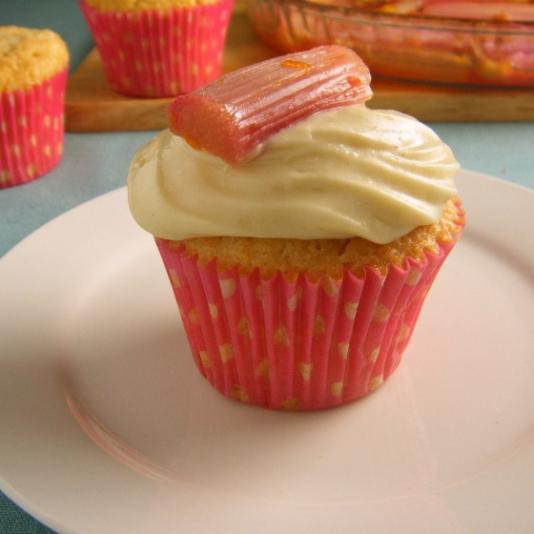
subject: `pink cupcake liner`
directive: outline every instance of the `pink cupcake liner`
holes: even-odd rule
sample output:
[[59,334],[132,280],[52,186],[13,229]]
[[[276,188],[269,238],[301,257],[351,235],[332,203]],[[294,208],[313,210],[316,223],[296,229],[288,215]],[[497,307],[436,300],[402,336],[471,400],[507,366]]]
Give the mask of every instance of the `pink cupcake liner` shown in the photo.
[[173,96],[190,91],[220,77],[224,43],[233,5],[233,0],[221,0],[214,4],[172,9],[168,11],[150,10],[135,12],[121,12],[99,11],[81,0],[81,8],[89,26],[100,54],[107,79],[111,87],[116,91],[127,95],[143,97],[158,97]]
[[0,189],[29,182],[43,175],[57,165],[61,158],[63,150],[64,126],[64,103],[67,74],[66,68],[48,80],[28,89],[0,93]]
[[421,261],[407,260],[403,267],[391,266],[385,276],[367,267],[360,278],[346,270],[340,280],[327,277],[315,282],[302,274],[292,282],[279,273],[266,280],[257,272],[247,275],[240,274],[237,269],[220,270],[215,261],[202,264],[169,241],[155,239],[172,285],[195,362],[201,374],[224,396],[271,409],[312,410],[334,407],[357,399],[377,389],[395,370],[408,343],[425,297],[440,267],[455,243],[441,244],[437,253],[426,253]]

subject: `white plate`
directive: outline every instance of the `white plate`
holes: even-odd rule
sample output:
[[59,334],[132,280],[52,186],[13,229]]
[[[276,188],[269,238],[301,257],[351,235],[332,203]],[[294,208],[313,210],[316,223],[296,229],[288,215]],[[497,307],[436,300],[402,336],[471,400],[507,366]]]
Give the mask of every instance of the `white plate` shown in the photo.
[[372,396],[346,407],[313,414],[275,413],[224,400],[199,376],[190,359],[171,293],[153,242],[130,220],[124,189],[104,195],[65,214],[33,233],[0,261],[1,318],[0,323],[0,486],[11,498],[48,525],[65,532],[266,533],[530,533],[534,531],[534,327],[534,192],[469,172],[462,172],[458,182],[469,217],[465,235],[447,262],[430,295],[403,364],[387,384]]

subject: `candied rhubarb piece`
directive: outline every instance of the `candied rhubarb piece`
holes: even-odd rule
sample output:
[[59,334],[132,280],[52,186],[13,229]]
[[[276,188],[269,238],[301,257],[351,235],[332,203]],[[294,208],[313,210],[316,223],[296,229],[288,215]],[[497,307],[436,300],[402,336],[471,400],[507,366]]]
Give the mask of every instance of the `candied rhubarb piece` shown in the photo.
[[229,73],[207,86],[176,98],[170,108],[170,123],[172,132],[183,137],[193,148],[199,148],[220,157],[230,164],[241,163],[255,154],[258,146],[276,132],[318,111],[351,104],[363,103],[373,95],[369,86],[370,76],[368,68],[354,51],[344,47],[332,45],[270,59]]

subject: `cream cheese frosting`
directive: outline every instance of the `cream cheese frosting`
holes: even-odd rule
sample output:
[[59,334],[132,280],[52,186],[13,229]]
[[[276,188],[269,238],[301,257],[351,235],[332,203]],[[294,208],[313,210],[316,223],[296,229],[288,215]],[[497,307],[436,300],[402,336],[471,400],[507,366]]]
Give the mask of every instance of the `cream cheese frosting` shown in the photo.
[[156,237],[175,240],[211,236],[231,236],[265,238],[322,239],[361,237],[379,244],[388,243],[420,226],[438,222],[446,201],[456,194],[454,179],[459,167],[450,150],[432,130],[413,118],[395,111],[371,110],[359,104],[320,112],[288,127],[270,138],[254,158],[243,164],[232,166],[211,154],[192,148],[181,138],[166,130],[137,152],[130,167],[128,186],[130,208],[137,223]]

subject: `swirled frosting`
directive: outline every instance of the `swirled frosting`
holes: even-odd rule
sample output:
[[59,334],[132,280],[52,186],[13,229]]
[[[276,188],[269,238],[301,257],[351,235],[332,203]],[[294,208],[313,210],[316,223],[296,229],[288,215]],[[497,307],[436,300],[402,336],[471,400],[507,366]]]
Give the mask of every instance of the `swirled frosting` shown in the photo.
[[216,236],[311,239],[361,237],[380,244],[388,243],[419,226],[437,222],[448,199],[456,194],[454,178],[459,167],[450,150],[432,130],[411,117],[394,111],[371,110],[359,104],[317,113],[272,136],[253,159],[241,165],[231,166],[211,154],[191,148],[185,141],[166,130],[137,152],[132,163],[128,179],[129,203],[134,218],[143,228],[157,237],[178,240],[195,237]]

